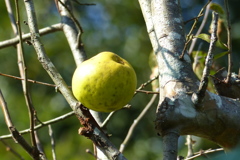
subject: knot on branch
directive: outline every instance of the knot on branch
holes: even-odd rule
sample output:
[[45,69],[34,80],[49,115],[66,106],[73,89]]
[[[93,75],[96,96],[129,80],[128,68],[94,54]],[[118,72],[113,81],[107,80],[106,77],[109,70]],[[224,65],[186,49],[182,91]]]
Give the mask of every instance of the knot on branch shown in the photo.
[[97,124],[93,122],[94,120],[90,112],[89,113],[89,109],[85,107],[85,106],[80,103],[78,103],[76,107],[76,110],[75,112],[79,112],[77,110],[80,109],[84,116],[79,116],[78,118],[80,122],[84,127],[81,127],[78,131],[79,134],[82,135],[86,136],[87,137],[91,137],[93,133],[94,124]]
[[80,127],[79,131],[77,132],[81,135],[85,135],[83,136],[90,137],[91,136],[93,132],[93,128],[91,123],[89,123],[89,118],[83,118],[81,117],[79,118],[80,122],[84,127]]

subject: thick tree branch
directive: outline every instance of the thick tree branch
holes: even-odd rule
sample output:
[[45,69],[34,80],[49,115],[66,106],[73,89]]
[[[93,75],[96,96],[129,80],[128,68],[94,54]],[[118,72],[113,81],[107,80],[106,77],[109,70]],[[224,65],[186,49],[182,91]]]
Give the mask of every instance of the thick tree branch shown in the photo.
[[[230,148],[234,147],[238,144],[240,135],[240,126],[238,122],[240,121],[240,102],[237,100],[219,96],[206,91],[203,101],[201,109],[197,109],[191,99],[192,94],[198,90],[199,82],[192,70],[191,61],[188,54],[184,54],[183,61],[178,58],[181,54],[184,47],[185,42],[183,21],[181,15],[180,2],[173,0],[150,0],[152,1],[139,0],[140,5],[143,13],[152,46],[158,62],[160,91],[160,100],[157,112],[156,125],[157,132],[163,137],[167,136],[163,146],[169,150],[175,151],[176,149],[177,139],[178,135],[195,135],[209,139],[226,148]],[[172,158],[170,159],[177,159],[176,154],[164,151],[164,159]],[[174,139],[174,144],[170,139]]]

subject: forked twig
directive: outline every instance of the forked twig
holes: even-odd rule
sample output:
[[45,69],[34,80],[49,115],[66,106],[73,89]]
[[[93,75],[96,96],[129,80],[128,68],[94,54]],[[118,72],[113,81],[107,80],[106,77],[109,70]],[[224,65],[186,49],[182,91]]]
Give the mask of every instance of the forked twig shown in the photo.
[[[196,36],[197,36],[201,33],[203,28],[204,28],[205,24],[206,24],[209,13],[210,7],[210,3],[209,3],[206,8],[202,22],[195,35]],[[191,46],[190,44],[189,51],[188,50],[189,54],[191,54],[198,39],[196,38],[195,37],[192,41]]]
[[[187,47],[189,43],[192,39],[193,38],[192,33],[193,31],[196,27],[198,20],[198,18],[196,18],[194,21],[194,23],[191,28],[187,36],[186,37],[186,42],[184,46],[184,48],[181,55],[179,57],[180,60],[183,60],[184,55],[186,51]],[[200,11],[197,17],[199,17],[199,16],[203,14],[203,12],[208,5],[212,0],[208,0],[208,1]]]
[[141,90],[149,84],[155,80],[159,78],[159,75],[156,75],[156,76],[144,83],[139,86],[139,88],[137,88],[134,95],[136,95],[138,90]]

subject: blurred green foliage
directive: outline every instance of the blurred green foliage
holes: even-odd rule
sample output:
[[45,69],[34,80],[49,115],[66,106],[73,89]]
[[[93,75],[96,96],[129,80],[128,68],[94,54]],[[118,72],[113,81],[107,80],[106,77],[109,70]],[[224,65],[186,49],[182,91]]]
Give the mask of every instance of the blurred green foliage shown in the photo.
[[[82,5],[72,2],[75,16],[79,20],[84,32],[82,38],[88,58],[102,51],[111,51],[118,54],[130,62],[136,71],[139,86],[148,80],[151,73],[151,70],[148,63],[150,54],[152,50],[141,11],[137,1],[109,0],[101,0],[97,1],[87,1],[87,3],[94,3],[97,5]],[[69,159],[73,160],[77,159],[90,160],[95,158],[84,151],[87,149],[93,150],[91,141],[77,134],[80,126],[77,118],[73,115],[72,117],[52,125],[56,146],[57,159]],[[157,100],[153,106],[140,122],[136,128],[131,139],[123,154],[129,159],[144,159],[153,160],[161,158],[162,150],[161,138],[158,137],[154,129],[155,111],[157,104]],[[38,118],[43,122],[71,111],[71,109],[61,94],[55,91],[55,88],[37,84],[29,84],[30,92],[32,96],[34,106],[37,112]],[[71,85],[71,78],[76,66],[72,57],[70,49],[63,33],[61,32],[56,32],[41,37],[43,43],[48,55],[68,85]],[[0,87],[7,102],[13,122],[18,130],[29,128],[29,122],[28,113],[22,91],[21,81],[2,76],[0,76]],[[110,138],[117,147],[119,147],[126,135],[130,126],[151,98],[151,95],[139,93],[133,99],[130,103],[133,107],[128,110],[124,109],[116,113],[112,118],[108,125],[108,132],[113,135]],[[39,29],[60,22],[61,20],[55,5],[53,1],[41,0],[43,1],[34,1],[38,22]],[[32,46],[30,46],[24,43],[24,49],[28,75],[29,79],[37,80],[44,82],[53,83],[38,61],[37,56]],[[16,48],[13,46],[0,50],[0,72],[16,76],[20,76],[17,64],[17,59]],[[240,49],[240,45],[236,45],[240,38],[240,34],[239,30],[240,22],[237,18],[237,0],[234,4],[230,4],[232,23],[234,60],[238,65],[239,57],[237,54]],[[6,9],[4,1],[0,2],[1,17],[0,30],[0,42],[14,37]],[[191,1],[181,0],[184,20],[187,20],[196,16],[206,1]],[[37,131],[45,151],[48,158],[51,159],[51,149],[50,138],[48,134],[48,128],[45,127]],[[26,152],[17,144],[11,139],[3,140],[26,159],[30,159]],[[195,147],[195,151],[217,146],[211,142],[198,139]],[[22,30],[25,34],[29,32],[28,27],[22,22],[27,19],[23,2],[19,1],[20,5]],[[6,151],[6,147],[0,142],[0,155],[1,159],[18,159],[11,153]],[[0,112],[0,135],[9,134],[2,112]],[[179,154],[185,156],[186,152],[185,137],[181,137],[179,141]],[[227,66],[226,56],[221,58],[220,65]],[[207,51],[207,43],[205,42],[203,51]],[[191,24],[191,23],[186,25],[186,34]],[[23,136],[30,142],[29,134]],[[205,27],[207,32],[211,19]],[[146,86],[145,90],[151,90],[151,86]],[[235,65],[235,71],[238,69]]]

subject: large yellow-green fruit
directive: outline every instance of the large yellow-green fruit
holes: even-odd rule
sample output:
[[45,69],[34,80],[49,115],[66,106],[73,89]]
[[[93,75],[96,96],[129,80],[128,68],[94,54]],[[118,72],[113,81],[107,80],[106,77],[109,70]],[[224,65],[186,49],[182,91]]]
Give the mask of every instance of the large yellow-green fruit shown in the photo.
[[117,55],[111,52],[102,52],[88,60],[85,61],[78,66],[74,73],[72,80],[72,90],[75,97],[78,100],[85,106],[90,109],[101,112],[109,112],[114,111],[120,109],[130,101],[134,94],[136,87],[137,80],[135,72],[131,65],[128,62]]

